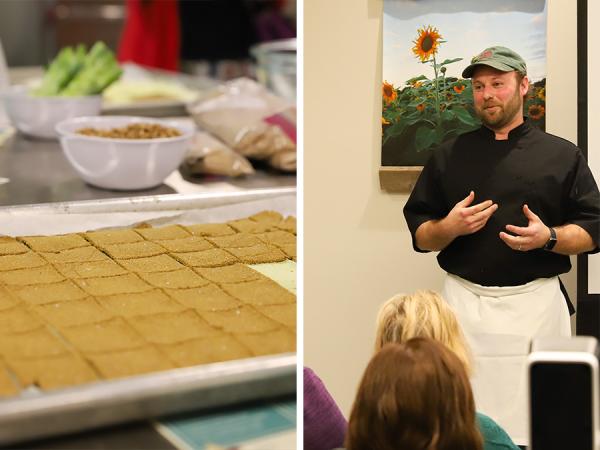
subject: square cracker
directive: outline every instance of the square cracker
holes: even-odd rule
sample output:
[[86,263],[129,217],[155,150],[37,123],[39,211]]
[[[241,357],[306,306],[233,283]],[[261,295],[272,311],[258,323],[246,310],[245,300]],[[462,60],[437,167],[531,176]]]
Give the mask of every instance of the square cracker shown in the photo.
[[29,247],[38,252],[53,252],[53,253],[76,248],[89,246],[89,243],[82,237],[76,234],[65,234],[67,235],[43,236],[31,236],[18,238],[22,241],[26,243]]
[[251,219],[251,220],[263,223],[274,225],[279,223],[283,220],[283,216],[278,212],[270,210],[265,210],[258,213],[252,215],[247,218]]
[[101,261],[91,261],[76,263],[54,263],[57,270],[62,273],[65,277],[73,279],[104,277],[128,274],[128,271],[112,260],[108,259]]
[[262,243],[250,247],[238,248],[229,248],[228,251],[238,258],[242,262],[249,264],[254,264],[275,262],[279,262],[287,259],[287,257],[281,250],[274,246],[272,246]]
[[0,364],[0,397],[6,397],[15,395],[18,393],[18,389],[3,364]]
[[243,302],[257,306],[264,305],[287,304],[296,304],[296,298],[294,294],[275,282],[265,277],[258,280],[241,283],[223,285],[223,289]]
[[154,346],[147,346],[134,349],[100,354],[90,354],[87,357],[97,369],[102,376],[107,379],[131,376],[145,373],[171,369],[175,367],[166,356],[161,353]]
[[172,255],[184,264],[193,267],[217,267],[232,264],[238,262],[237,258],[236,258],[224,250],[215,248],[213,249],[197,252],[181,253],[173,253]]
[[41,267],[21,269],[5,272],[0,272],[0,282],[6,285],[16,285],[21,286],[53,283],[62,281],[66,278],[61,274],[51,265],[41,266]]
[[222,223],[209,223],[207,224],[202,224],[190,225],[183,227],[187,230],[193,235],[198,236],[220,236],[231,235],[237,232],[226,224]]
[[213,283],[204,287],[188,289],[167,289],[166,292],[181,304],[201,311],[216,311],[232,309],[240,306],[241,302],[228,294]]
[[160,255],[166,252],[164,248],[154,242],[148,241],[139,241],[141,242],[125,243],[104,246],[103,248],[109,255],[115,259],[126,259],[147,257]]
[[279,247],[283,245],[296,245],[296,236],[293,234],[285,231],[279,230],[273,231],[256,235],[258,239],[265,243],[277,246]]
[[91,231],[83,234],[84,237],[95,245],[100,247],[108,245],[123,243],[129,243],[143,241],[142,237],[134,231],[130,229],[117,229],[113,230]]
[[150,285],[135,275],[130,273],[130,274],[107,277],[80,279],[74,280],[84,291],[93,296],[98,296],[130,293],[143,292],[152,289]]
[[96,299],[100,304],[109,311],[118,316],[126,317],[167,312],[177,312],[186,309],[159,289],[153,290],[140,293],[121,294],[99,297]]
[[247,266],[242,264],[232,264],[234,265],[212,268],[194,268],[195,271],[208,280],[218,283],[233,283],[256,280],[262,278],[262,275],[258,272]]
[[289,352],[295,352],[296,348],[296,335],[285,328],[280,329],[263,333],[236,333],[235,336],[243,345],[250,349],[253,355],[256,356],[282,353]]
[[185,238],[162,241],[158,241],[158,243],[171,252],[191,252],[207,250],[213,248],[215,246],[206,239],[202,237],[196,236],[190,236]]
[[53,303],[61,301],[68,301],[81,299],[87,297],[87,294],[70,280],[63,280],[65,281],[49,284],[42,284],[20,287],[14,287],[10,290],[22,300],[30,304],[38,304]]
[[219,330],[216,329],[210,325],[193,310],[176,313],[161,313],[152,315],[132,317],[128,319],[131,324],[148,342],[160,344],[179,342],[195,338],[202,338],[220,334]]
[[148,274],[142,273],[138,275],[151,285],[160,288],[170,288],[172,289],[200,287],[210,283],[188,267],[184,268],[179,270],[168,272],[152,273]]
[[26,268],[33,268],[43,266],[47,264],[47,263],[42,257],[37,254],[30,251],[22,254],[14,255],[6,255],[0,256],[0,271],[7,271]]
[[295,331],[296,327],[297,303],[289,303],[287,304],[257,306],[256,309],[268,317],[286,326]]
[[46,328],[42,327],[34,330],[22,333],[3,335],[0,341],[0,354],[8,359],[15,358],[19,359],[34,358],[49,356],[55,356],[68,353],[68,350],[64,343],[60,340]]
[[263,233],[274,230],[274,225],[267,223],[262,222],[258,222],[248,219],[242,219],[233,221],[227,223],[238,232],[257,234],[255,233]]
[[7,364],[16,375],[22,385],[27,386],[36,385],[43,389],[51,389],[75,385],[95,381],[99,378],[89,364],[76,354],[70,353],[66,354],[52,357],[45,357],[34,359],[8,359]]
[[216,246],[220,248],[231,248],[250,247],[261,243],[261,240],[256,236],[251,234],[245,233],[237,233],[237,234],[228,236],[214,237],[208,237],[207,239],[213,243]]
[[190,233],[181,226],[177,225],[171,225],[154,228],[139,228],[134,230],[141,235],[147,240],[155,241],[160,240],[167,240],[184,238],[190,236]]
[[87,246],[74,249],[66,250],[56,253],[41,253],[48,262],[52,263],[76,263],[92,261],[98,261],[109,260],[108,256],[93,246]]
[[127,323],[121,318],[115,318],[102,322],[62,328],[61,333],[67,340],[84,354],[106,352],[137,348],[146,345],[142,337]]
[[261,314],[253,307],[244,305],[239,308],[225,311],[209,312],[201,312],[202,317],[213,326],[218,327],[229,333],[259,332],[263,332],[275,330],[282,327],[279,323]]
[[36,306],[33,308],[36,313],[46,321],[57,328],[98,322],[108,320],[114,316],[99,305],[93,298],[89,297],[81,300],[45,304]]
[[5,239],[4,238],[0,240],[0,255],[15,255],[25,253],[30,251],[29,247],[13,238]]
[[119,261],[120,264],[129,270],[135,272],[147,273],[158,272],[166,272],[184,268],[184,266],[176,260],[170,256],[165,254],[142,258],[124,259]]
[[34,313],[33,314],[24,307],[17,306],[13,308],[0,311],[0,339],[2,339],[2,334],[20,333],[34,330],[43,326],[43,324]]
[[288,216],[285,220],[276,225],[276,228],[285,231],[287,231],[294,234],[295,236],[297,233],[296,222],[296,218],[292,216]]
[[195,339],[173,344],[164,344],[160,346],[163,351],[177,366],[182,367],[239,359],[253,356],[248,349],[242,345],[234,337],[224,334],[218,336],[214,336],[204,339]]

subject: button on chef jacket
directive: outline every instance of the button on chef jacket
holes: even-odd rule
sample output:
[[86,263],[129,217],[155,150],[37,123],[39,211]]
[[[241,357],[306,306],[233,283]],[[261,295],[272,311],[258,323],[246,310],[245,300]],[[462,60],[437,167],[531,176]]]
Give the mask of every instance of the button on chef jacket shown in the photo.
[[508,140],[495,140],[494,132],[485,127],[464,134],[444,143],[433,151],[418,180],[404,208],[404,214],[411,234],[414,250],[424,252],[416,246],[415,235],[417,228],[424,222],[445,217],[453,207],[473,190],[475,194],[473,205],[489,199],[498,204],[498,209],[491,217],[484,228],[475,233],[454,239],[437,257],[440,267],[450,273],[484,286],[510,286],[521,285],[539,278],[548,278],[570,271],[570,257],[540,249],[524,252],[512,250],[498,236],[507,224],[527,226],[528,222],[522,210],[524,203],[548,226],[553,227],[568,223],[577,224],[589,233],[597,247],[589,253],[598,253],[600,230],[600,196],[597,185],[582,153],[575,145],[563,139],[544,132],[530,125],[527,121],[509,132]]

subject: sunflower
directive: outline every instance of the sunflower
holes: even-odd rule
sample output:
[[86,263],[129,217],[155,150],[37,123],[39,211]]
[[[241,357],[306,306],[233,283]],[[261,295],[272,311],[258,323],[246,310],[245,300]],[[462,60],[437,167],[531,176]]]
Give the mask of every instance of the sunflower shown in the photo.
[[420,112],[421,112],[425,109],[425,105],[423,103],[416,105],[416,109]]
[[413,41],[415,45],[412,49],[413,53],[423,62],[428,61],[431,57],[437,53],[439,42],[442,37],[436,28],[434,28],[429,25],[429,26],[418,29],[418,34],[417,39]]
[[459,84],[453,86],[453,90],[458,94],[461,94],[465,89],[465,85]]
[[538,120],[542,118],[545,114],[545,110],[544,106],[535,104],[528,107],[528,114],[530,118],[534,120]]
[[545,88],[541,88],[537,93],[537,98],[543,101],[545,101]]
[[383,116],[381,117],[382,125],[389,125],[390,123],[391,122],[387,121]]
[[383,99],[386,104],[388,104],[394,101],[397,97],[397,93],[393,85],[394,84],[389,83],[385,80],[383,83],[382,91],[383,95]]
[[416,81],[412,83],[412,87],[414,88],[418,88],[424,85],[423,84],[423,83],[419,81]]

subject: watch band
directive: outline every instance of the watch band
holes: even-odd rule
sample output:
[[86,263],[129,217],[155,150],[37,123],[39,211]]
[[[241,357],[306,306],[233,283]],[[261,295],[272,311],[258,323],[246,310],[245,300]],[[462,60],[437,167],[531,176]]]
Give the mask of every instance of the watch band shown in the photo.
[[547,251],[551,251],[555,246],[557,241],[557,237],[555,229],[551,227],[549,227],[550,233],[550,237],[544,246],[543,249]]

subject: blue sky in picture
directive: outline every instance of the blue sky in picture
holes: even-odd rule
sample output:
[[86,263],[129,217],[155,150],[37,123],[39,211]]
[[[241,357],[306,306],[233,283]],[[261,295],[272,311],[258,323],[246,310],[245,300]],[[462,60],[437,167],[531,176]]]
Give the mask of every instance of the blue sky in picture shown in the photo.
[[446,76],[460,77],[463,69],[469,63],[471,58],[488,46],[501,45],[511,48],[521,55],[527,62],[529,79],[536,82],[546,76],[546,0],[457,0],[450,2],[446,0],[385,0],[383,23],[383,80],[393,83],[397,87],[402,87],[408,79],[422,74],[433,79],[433,70],[429,64],[422,64],[412,51],[417,34],[418,29],[428,25],[434,26],[447,42],[440,45],[436,58],[439,63],[445,59],[464,58],[461,61],[448,65]]

